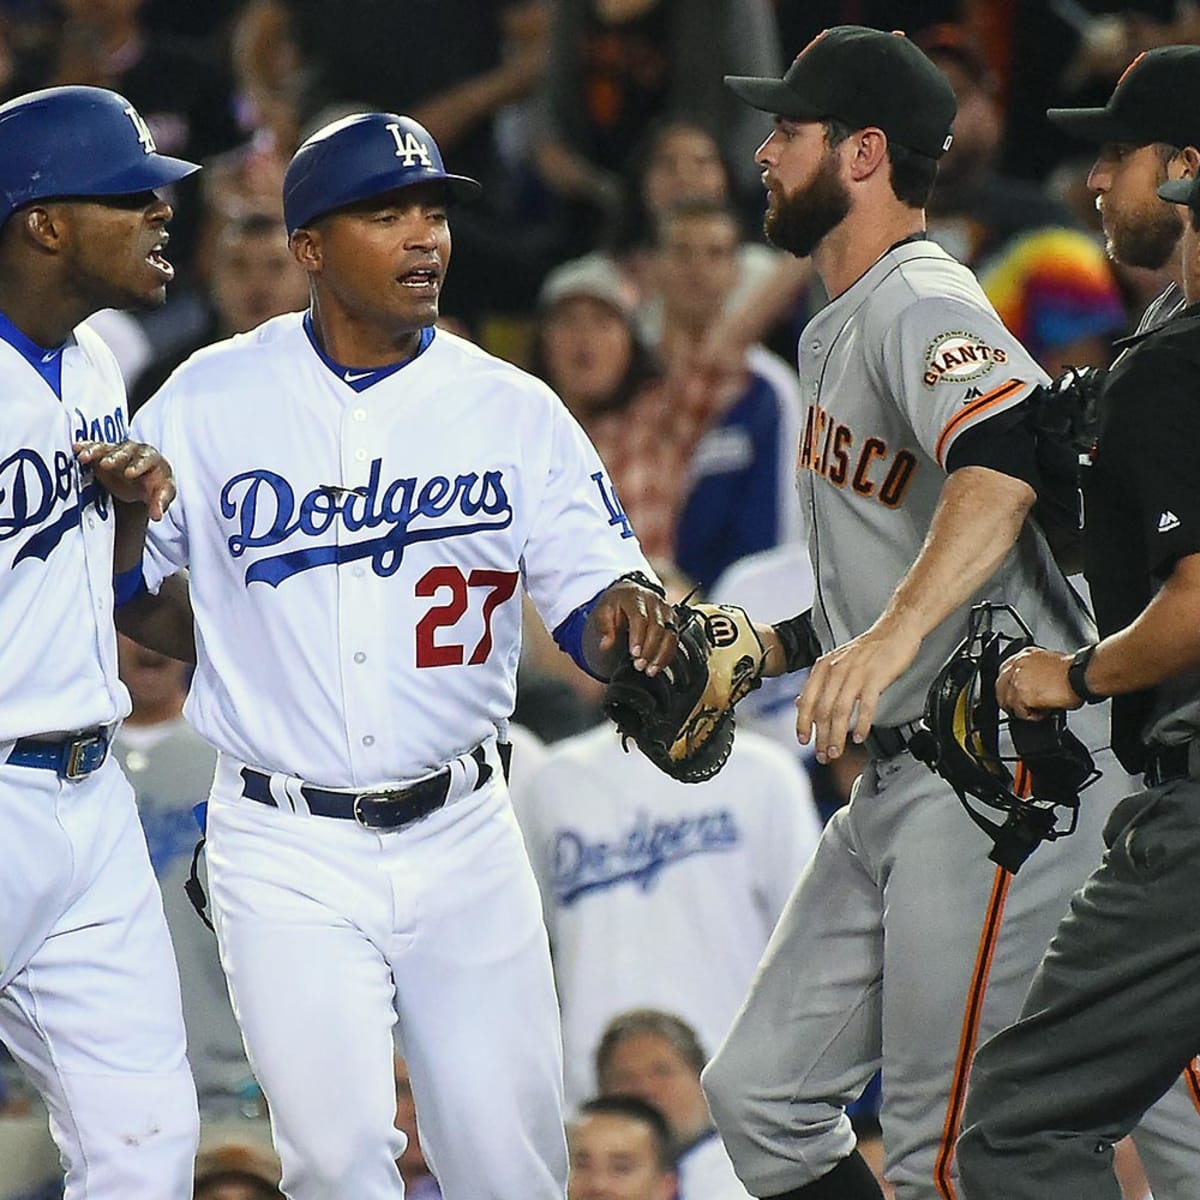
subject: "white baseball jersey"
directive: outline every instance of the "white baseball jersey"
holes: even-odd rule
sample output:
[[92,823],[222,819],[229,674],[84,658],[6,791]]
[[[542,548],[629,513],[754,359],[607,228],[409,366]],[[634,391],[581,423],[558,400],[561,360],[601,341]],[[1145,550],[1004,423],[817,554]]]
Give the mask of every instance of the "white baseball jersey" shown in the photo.
[[125,396],[120,373],[112,354],[94,333],[81,326],[62,352],[61,401],[41,374],[7,341],[0,339],[0,372],[5,382],[4,413],[5,442],[0,463],[0,574],[7,632],[0,642],[0,748],[22,736],[83,729],[117,721],[129,713],[129,695],[117,675],[116,638],[113,623],[113,527],[110,500],[75,459],[71,442],[82,439],[122,440],[126,435]]
[[637,752],[625,753],[615,732],[607,725],[552,745],[545,763],[527,787],[514,790],[514,803],[539,883],[552,944],[563,1020],[564,1066],[568,1102],[578,1102],[595,1092],[592,1057],[604,1025],[622,1010],[648,1006],[678,1013],[695,1028],[709,1054],[716,1048],[739,1006],[778,915],[819,838],[820,827],[806,775],[787,753],[750,731],[739,731],[731,757],[718,776],[697,786],[671,780]]
[[[816,578],[815,625],[826,651],[860,634],[878,618],[919,552],[946,477],[947,457],[959,436],[1020,402],[1048,377],[1001,322],[972,273],[930,240],[917,240],[894,248],[807,324],[798,345],[801,386],[807,407],[799,454],[800,484]],[[914,666],[882,695],[876,719],[883,726],[919,719],[931,679],[966,632],[966,613],[972,601],[985,598],[1014,605],[1046,646],[1079,646],[1091,636],[1091,621],[1055,564],[1041,535],[1029,523],[1003,565],[974,599],[927,637]]]
[[541,381],[440,329],[415,358],[392,371],[336,373],[315,347],[299,314],[290,314],[194,355],[135,417],[136,436],[160,446],[174,464],[180,495],[165,520],[152,529],[148,584],[187,565],[198,634],[198,666],[185,714],[206,738],[235,759],[332,787],[355,787],[421,776],[491,736],[513,710],[521,615],[517,587],[522,581],[551,630],[627,570],[649,570],[600,461],[566,408]]
[[[0,371],[4,387],[0,473],[0,813],[0,1038],[36,1086],[51,1113],[51,1129],[63,1163],[67,1200],[189,1197],[198,1126],[195,1094],[187,1064],[178,982],[165,921],[129,785],[111,758],[81,780],[64,780],[53,770],[8,763],[14,741],[24,736],[67,733],[115,723],[129,713],[129,696],[118,677],[113,608],[114,521],[109,497],[75,458],[71,443],[84,438],[118,442],[127,435],[123,384],[113,356],[95,334],[81,326],[61,351],[40,352],[1,318]],[[59,360],[58,395],[50,378]]]

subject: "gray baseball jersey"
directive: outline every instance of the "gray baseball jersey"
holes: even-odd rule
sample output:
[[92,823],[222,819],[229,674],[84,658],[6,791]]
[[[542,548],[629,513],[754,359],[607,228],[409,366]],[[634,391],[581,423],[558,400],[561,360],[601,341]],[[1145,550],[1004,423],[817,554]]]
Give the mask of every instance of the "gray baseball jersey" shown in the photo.
[[[800,485],[816,579],[814,618],[826,651],[862,633],[877,619],[920,550],[946,477],[946,461],[956,440],[976,425],[1016,405],[1048,377],[1002,323],[971,272],[931,241],[921,239],[893,249],[808,324],[800,340],[799,365],[806,412],[798,459]],[[883,726],[919,719],[932,678],[964,635],[970,603],[983,598],[1015,605],[1044,646],[1079,646],[1092,635],[1090,617],[1062,575],[1037,530],[1030,524],[996,575],[972,599],[927,638],[912,669],[883,694],[876,719]]]
[[[990,841],[969,820],[951,789],[907,752],[873,761],[858,781],[850,804],[833,815],[780,920],[747,998],[728,1036],[703,1076],[710,1106],[739,1176],[754,1196],[774,1196],[808,1184],[832,1170],[855,1144],[845,1111],[881,1064],[886,1171],[899,1200],[957,1200],[955,1143],[971,1058],[979,1041],[1015,1018],[1030,980],[1070,896],[1101,858],[1103,822],[1130,782],[1107,747],[1106,712],[1092,707],[1072,716],[1072,727],[1090,746],[1105,777],[1083,796],[1078,831],[1039,848],[1015,877],[989,863]],[[894,247],[808,324],[801,337],[798,362],[807,410],[798,463],[816,581],[815,621],[826,650],[861,633],[876,620],[923,545],[945,482],[948,457],[963,434],[1020,402],[1046,376],[1002,325],[971,273],[931,242],[921,240]],[[979,597],[1014,604],[1044,646],[1075,647],[1095,638],[1091,617],[1059,571],[1038,531],[1029,525]],[[1200,1123],[1182,1084],[1146,1116],[1138,1140],[1158,1200],[1194,1198],[1200,1173]],[[915,663],[882,697],[877,723],[895,726],[920,717],[932,678],[966,631],[966,605],[928,636]]]

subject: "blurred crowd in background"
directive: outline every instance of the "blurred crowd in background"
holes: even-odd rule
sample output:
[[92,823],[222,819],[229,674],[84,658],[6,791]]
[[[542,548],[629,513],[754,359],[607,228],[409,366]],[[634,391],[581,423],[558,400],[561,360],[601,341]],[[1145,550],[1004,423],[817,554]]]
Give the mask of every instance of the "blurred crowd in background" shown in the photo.
[[[930,235],[975,270],[1001,316],[1048,370],[1109,360],[1113,338],[1130,329],[1164,280],[1108,261],[1087,177],[1093,156],[1045,122],[1047,106],[1102,104],[1134,55],[1155,45],[1200,42],[1200,4],[1186,0],[175,0],[0,0],[0,100],[52,84],[94,84],[120,91],[144,114],[160,150],[206,166],[172,192],[171,257],[179,272],[165,309],[144,315],[101,313],[94,323],[118,355],[135,410],[193,350],[307,304],[307,281],[288,253],[280,196],[284,166],[307,134],[343,114],[378,109],[413,115],[437,138],[449,169],[483,181],[484,199],[450,214],[455,253],[442,300],[442,325],[545,378],[584,426],[607,464],[628,518],[675,593],[735,594],[759,619],[778,620],[806,607],[813,587],[791,472],[802,411],[794,362],[796,335],[824,298],[808,267],[765,244],[755,149],[771,125],[723,89],[722,74],[775,75],[824,27],[847,22],[908,31],[947,75],[959,99],[954,145],[943,161],[930,210]],[[796,679],[772,681],[745,706],[732,772],[689,792],[597,735],[599,693],[533,622],[522,663],[513,792],[543,889],[563,1000],[569,1100],[585,1104],[572,1124],[573,1200],[609,1194],[588,1186],[614,1136],[645,1151],[644,1200],[736,1197],[735,1184],[689,1184],[685,1163],[711,1140],[697,1073],[734,1010],[789,887],[829,812],[844,801],[856,764],[841,759],[836,775],[801,756],[790,727]],[[136,707],[118,745],[138,795],[180,957],[193,1057],[207,1120],[251,1122],[262,1116],[208,935],[181,898],[195,834],[189,809],[206,795],[213,754],[182,722],[185,670],[126,643],[121,653]],[[279,1196],[270,1172],[248,1151],[203,1159],[195,1196],[218,1200]],[[413,1198],[438,1195],[421,1156],[402,1059],[398,1059],[398,1118],[412,1133],[404,1173]],[[611,1068],[625,1037],[683,1082],[663,1093],[635,1063],[614,1087]],[[715,881],[727,910],[743,914],[725,929],[693,918]],[[658,1106],[662,1128],[633,1104],[587,1105],[589,1094],[617,1091]],[[9,1070],[0,1113],[27,1114],[30,1100]],[[865,1098],[860,1128],[871,1133],[871,1096]]]

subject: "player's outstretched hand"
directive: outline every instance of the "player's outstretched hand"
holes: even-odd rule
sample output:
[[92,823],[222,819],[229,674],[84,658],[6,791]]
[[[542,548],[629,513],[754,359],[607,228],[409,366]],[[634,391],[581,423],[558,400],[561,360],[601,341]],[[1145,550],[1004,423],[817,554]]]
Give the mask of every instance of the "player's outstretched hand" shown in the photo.
[[634,668],[653,676],[669,663],[676,653],[677,641],[673,606],[654,592],[632,580],[624,579],[616,582],[604,592],[591,613],[590,622],[598,639],[599,656],[605,660],[615,660],[625,649],[625,637]]
[[873,723],[879,697],[914,661],[920,646],[920,638],[895,631],[873,627],[861,635],[817,659],[797,701],[797,738],[803,745],[813,742],[817,759],[823,763],[838,758],[843,752],[849,733],[857,745],[864,741]]
[[78,462],[91,467],[97,481],[119,502],[145,504],[152,519],[160,520],[176,495],[171,466],[158,450],[145,443],[127,440],[116,444],[97,441],[80,441],[73,443]]
[[996,699],[1004,710],[1021,719],[1036,720],[1046,718],[1051,712],[1079,708],[1083,703],[1068,682],[1067,675],[1072,655],[1037,647],[1028,647],[1007,659],[1001,666],[996,685]]

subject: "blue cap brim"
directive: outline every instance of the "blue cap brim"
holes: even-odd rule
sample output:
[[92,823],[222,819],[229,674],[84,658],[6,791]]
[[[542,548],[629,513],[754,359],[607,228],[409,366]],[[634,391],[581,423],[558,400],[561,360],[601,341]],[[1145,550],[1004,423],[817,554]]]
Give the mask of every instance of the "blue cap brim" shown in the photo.
[[146,156],[144,160],[109,177],[90,185],[85,195],[126,195],[154,189],[173,183],[193,174],[201,169],[199,164],[155,153]]

